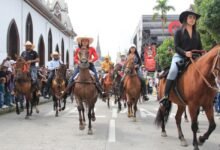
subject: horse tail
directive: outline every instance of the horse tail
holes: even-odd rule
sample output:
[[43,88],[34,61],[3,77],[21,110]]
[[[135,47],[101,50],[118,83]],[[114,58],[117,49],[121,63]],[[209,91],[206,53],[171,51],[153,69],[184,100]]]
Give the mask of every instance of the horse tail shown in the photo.
[[168,101],[166,105],[167,106],[160,106],[157,113],[155,120],[155,122],[154,122],[156,126],[161,127],[162,123],[166,124],[168,120],[171,110],[172,106],[172,102],[170,101]]

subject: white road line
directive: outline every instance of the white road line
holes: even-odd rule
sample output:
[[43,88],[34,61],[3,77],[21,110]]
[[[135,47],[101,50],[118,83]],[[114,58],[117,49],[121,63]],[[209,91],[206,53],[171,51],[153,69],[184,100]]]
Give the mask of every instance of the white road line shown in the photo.
[[139,108],[141,109],[139,110],[145,113],[146,113],[147,116],[157,117],[155,116],[157,115],[143,108]]
[[115,120],[111,119],[113,120],[110,120],[109,127],[109,131],[108,142],[116,142],[115,131]]
[[117,118],[118,114],[117,115],[117,110],[118,109],[114,108],[112,110],[112,118]]

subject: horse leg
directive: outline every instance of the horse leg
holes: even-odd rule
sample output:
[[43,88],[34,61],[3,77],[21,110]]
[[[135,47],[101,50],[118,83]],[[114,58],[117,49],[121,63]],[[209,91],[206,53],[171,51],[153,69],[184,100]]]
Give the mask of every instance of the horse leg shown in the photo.
[[118,105],[118,112],[120,112],[122,108],[121,109],[121,104],[120,99],[121,98],[117,97]]
[[58,101],[56,97],[54,96],[53,95],[54,108],[55,112],[56,110],[55,117],[58,117]]
[[209,127],[207,131],[204,135],[199,137],[199,143],[202,144],[208,139],[210,135],[214,130],[216,128],[216,124],[214,120],[214,115],[213,106],[211,105],[209,106],[204,107],[204,110],[208,119],[209,123]]
[[[81,107],[83,107],[81,103],[79,106],[78,104],[77,110],[78,108],[79,116],[79,128],[80,130],[84,130],[85,128],[84,123],[83,125],[83,121],[82,114],[81,115],[83,108]],[[83,114],[84,114],[84,113],[83,112]]]
[[184,116],[185,122],[189,122],[188,117],[186,112],[186,108],[185,107]]
[[93,134],[91,122],[92,117],[91,113],[92,109],[90,105],[89,107],[88,114],[89,121],[88,130],[88,135],[92,135]]
[[61,107],[61,99],[59,98],[60,99],[57,98],[58,103],[58,107],[59,109],[57,110],[61,111],[62,110]]
[[191,118],[192,122],[191,124],[191,128],[193,132],[193,142],[194,150],[199,150],[197,138],[198,123],[197,118],[198,120],[198,115],[197,110],[198,112],[199,107],[194,107],[197,105],[189,105],[189,111]]
[[110,110],[110,99],[108,95],[107,100],[107,105]]
[[83,103],[82,105],[82,117],[83,125],[85,126],[86,125],[85,114],[85,109]]
[[63,100],[64,106],[63,105],[62,110],[65,110],[66,104],[66,96]]
[[16,112],[19,116],[20,112],[18,104],[18,100],[19,101],[17,96],[15,96],[16,109]]
[[[137,107],[137,103],[136,101],[133,107],[134,111],[134,122],[136,122],[136,117]],[[138,101],[138,100],[137,99],[137,101]]]
[[95,121],[96,119],[94,110],[94,106],[93,106],[91,111],[93,111],[91,113],[92,117],[92,121]]
[[181,142],[181,146],[188,146],[187,142],[186,141],[182,132],[181,123],[181,119],[183,118],[181,118],[184,111],[185,111],[185,107],[183,106],[178,105],[178,109],[175,117],[176,121],[176,123],[178,131],[179,138]]
[[27,111],[26,109],[26,115],[25,119],[29,119],[30,114],[29,109],[29,104],[30,106],[29,101],[30,100],[26,99],[26,107]]

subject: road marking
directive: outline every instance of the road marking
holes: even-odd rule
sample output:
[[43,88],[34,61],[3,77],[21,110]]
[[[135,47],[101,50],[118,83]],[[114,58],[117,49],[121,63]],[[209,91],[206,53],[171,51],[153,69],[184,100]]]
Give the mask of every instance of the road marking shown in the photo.
[[115,134],[115,120],[111,119],[113,120],[110,120],[109,127],[109,131],[108,142],[115,142],[116,141]]
[[148,116],[156,117],[156,114],[153,113],[143,108],[139,108],[141,109],[139,110],[147,114],[145,115]]
[[114,108],[112,110],[112,118],[117,118],[118,114],[117,116],[117,110],[118,109]]

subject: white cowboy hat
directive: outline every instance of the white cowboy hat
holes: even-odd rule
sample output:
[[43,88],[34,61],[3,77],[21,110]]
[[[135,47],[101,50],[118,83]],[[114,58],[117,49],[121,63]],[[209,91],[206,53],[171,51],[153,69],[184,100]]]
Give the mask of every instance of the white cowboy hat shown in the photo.
[[10,60],[10,64],[12,65],[16,63],[16,61],[12,60]]
[[130,44],[129,49],[133,47],[136,49],[136,45],[134,44]]
[[33,46],[33,44],[29,41],[28,41],[23,45],[26,46]]
[[89,40],[89,44],[91,44],[93,42],[93,38],[92,37],[84,36],[80,36],[76,38],[77,43],[80,44],[82,43],[80,42],[84,39],[88,39]]
[[53,51],[51,54],[51,57],[57,56],[61,56],[60,55],[57,51]]

